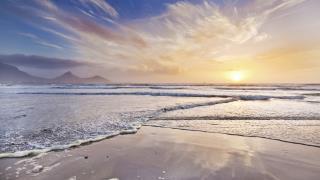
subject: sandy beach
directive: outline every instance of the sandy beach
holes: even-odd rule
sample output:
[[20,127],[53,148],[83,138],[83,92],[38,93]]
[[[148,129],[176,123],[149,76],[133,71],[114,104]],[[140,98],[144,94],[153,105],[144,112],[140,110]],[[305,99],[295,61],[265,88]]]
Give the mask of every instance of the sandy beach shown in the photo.
[[258,138],[252,138],[237,136],[162,128],[144,126],[135,134],[121,135],[113,138],[67,150],[58,152],[51,152],[33,157],[0,159],[0,179],[31,179],[36,180],[91,179],[118,179],[122,180],[131,179],[236,179],[248,180],[250,179],[281,180],[318,180],[320,176],[320,149],[318,148]]

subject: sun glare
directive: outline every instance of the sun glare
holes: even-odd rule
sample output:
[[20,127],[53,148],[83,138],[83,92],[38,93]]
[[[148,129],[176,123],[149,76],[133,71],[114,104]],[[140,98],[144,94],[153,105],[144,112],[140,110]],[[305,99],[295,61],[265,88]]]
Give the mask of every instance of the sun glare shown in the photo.
[[244,73],[241,71],[231,71],[229,74],[230,81],[231,80],[234,82],[238,82],[243,80],[244,78]]

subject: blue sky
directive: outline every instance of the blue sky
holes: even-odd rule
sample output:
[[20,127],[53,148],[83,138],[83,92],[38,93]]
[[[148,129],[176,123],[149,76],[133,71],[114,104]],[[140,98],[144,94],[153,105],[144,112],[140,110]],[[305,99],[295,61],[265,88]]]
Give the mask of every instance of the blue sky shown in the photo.
[[[65,58],[71,58],[74,56],[72,48],[70,48],[68,42],[51,33],[42,30],[39,26],[44,26],[49,28],[63,30],[58,27],[50,25],[44,20],[28,14],[31,17],[23,17],[27,12],[23,10],[19,10],[19,7],[24,8],[30,6],[37,7],[37,3],[30,1],[17,0],[13,1],[9,0],[4,0],[0,2],[0,25],[1,27],[0,32],[2,36],[0,43],[0,54],[34,54],[46,56],[51,56]],[[159,15],[167,9],[167,5],[176,3],[182,0],[109,0],[108,3],[117,11],[119,15],[116,19],[117,22],[129,22],[133,20],[147,18]],[[99,13],[111,17],[106,13],[104,13],[90,5],[86,7],[82,5],[77,1],[73,0],[68,1],[64,0],[52,0],[52,2],[56,4],[60,8],[76,14],[81,14],[80,9],[89,13],[93,12],[98,14],[94,19],[97,22],[112,27],[112,24],[102,21]],[[38,42],[33,38],[28,36],[28,34],[36,35],[40,39],[62,47],[61,49],[42,44]],[[196,4],[201,2],[201,0],[189,0],[189,2]],[[216,3],[223,4],[223,0],[215,0]]]
[[[15,64],[35,75],[52,76],[66,70],[72,70],[81,75],[89,75],[96,73],[117,81],[154,82],[229,82],[225,74],[232,71],[243,72],[246,76],[246,82],[267,82],[271,81],[288,82],[316,82],[320,71],[319,34],[320,24],[316,17],[320,17],[320,2],[315,0],[169,0],[16,0],[2,0],[0,4],[0,54],[3,58],[13,59],[17,62],[21,62],[25,57],[30,63],[33,56],[38,60],[50,58],[50,63],[61,60],[81,61],[81,66],[72,67],[48,69],[41,69],[32,62],[28,68],[26,63]],[[266,74],[278,74],[272,78]]]

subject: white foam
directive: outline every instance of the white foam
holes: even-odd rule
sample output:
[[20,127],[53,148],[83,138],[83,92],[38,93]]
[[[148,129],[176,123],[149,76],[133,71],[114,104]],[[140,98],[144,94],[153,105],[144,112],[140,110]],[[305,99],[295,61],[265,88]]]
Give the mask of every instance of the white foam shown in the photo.
[[119,131],[117,131],[111,134],[105,135],[95,136],[97,137],[82,140],[78,140],[70,144],[66,145],[53,146],[53,147],[42,149],[35,149],[31,150],[21,151],[6,153],[2,153],[0,154],[0,158],[12,158],[29,156],[33,156],[42,154],[50,151],[54,151],[67,149],[72,147],[76,147],[81,145],[93,142],[100,141],[104,139],[110,138],[122,134],[120,135],[127,134],[131,134],[136,133],[141,126],[141,125],[137,126],[132,128],[134,129]]
[[16,94],[28,94],[49,95],[79,95],[77,96],[85,95],[89,95],[93,96],[94,95],[107,95],[105,96],[112,95],[130,95],[151,96],[158,96],[179,97],[198,97],[211,98],[215,97],[226,98],[238,98],[242,100],[267,100],[272,98],[273,99],[303,99],[306,97],[302,95],[285,95],[287,96],[281,95],[257,95],[227,94],[218,94],[196,93],[181,93],[161,92],[21,92]]
[[50,171],[56,167],[57,167],[62,163],[59,162],[57,163],[56,163],[50,166],[45,167],[43,170],[43,172],[45,172]]
[[262,100],[277,99],[304,99],[305,97],[301,95],[297,96],[272,96],[256,95],[241,95],[239,96],[238,96],[240,100]]
[[[2,151],[15,151],[18,149],[34,149],[7,153],[0,153],[0,158],[11,157],[19,157],[42,154],[49,151],[65,149],[83,144],[100,140],[122,134],[127,134],[136,133],[139,127],[129,128],[134,124],[140,125],[149,119],[169,111],[184,110],[202,106],[212,106],[217,104],[226,103],[220,106],[228,105],[229,102],[260,103],[267,103],[279,99],[283,99],[287,102],[311,102],[315,96],[309,96],[312,86],[304,88],[305,86],[258,85],[252,86],[205,85],[164,85],[166,84],[138,85],[115,84],[111,85],[62,85],[28,86],[22,85],[6,86],[0,88],[0,95],[8,99],[0,99],[7,101],[2,104],[10,104],[0,110],[1,117],[4,121],[13,124],[20,121],[31,126],[21,130],[19,129],[8,130],[11,126],[9,123],[4,125],[2,131],[6,133],[1,142],[5,142],[1,148]],[[301,113],[301,117],[295,114],[289,113],[290,117],[284,116],[283,114],[271,116],[256,116],[250,114],[246,117],[241,111],[241,115],[226,115],[223,109],[224,114],[212,115],[211,114],[200,116],[198,112],[192,114],[197,116],[198,119],[281,119],[311,119],[318,116],[312,116],[306,113]],[[70,108],[57,108],[54,106],[44,106],[35,101],[39,97],[41,103],[50,100],[51,104],[62,103],[66,107]],[[39,112],[47,112],[48,109],[53,109],[53,112],[44,115]],[[302,92],[287,91],[291,88]],[[181,117],[173,116],[173,119],[181,120]],[[215,113],[217,109],[220,105],[214,107]],[[23,102],[31,107],[24,106]],[[294,112],[300,111],[298,107]],[[35,94],[29,96],[23,94]],[[51,100],[58,97],[56,101]],[[105,134],[111,132],[113,134]],[[59,95],[66,95],[62,97]],[[53,147],[47,147],[53,145]]]

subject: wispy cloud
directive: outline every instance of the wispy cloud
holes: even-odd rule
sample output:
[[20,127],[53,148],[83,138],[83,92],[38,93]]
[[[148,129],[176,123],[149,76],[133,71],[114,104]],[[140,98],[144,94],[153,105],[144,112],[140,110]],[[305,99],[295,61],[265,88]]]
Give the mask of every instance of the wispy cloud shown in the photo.
[[116,18],[114,17],[118,17],[119,14],[118,13],[113,7],[104,0],[80,0],[81,3],[85,6],[89,8],[90,8],[90,5],[93,5],[94,8],[100,12],[109,14],[110,16]]
[[[41,25],[42,30],[49,32],[71,43],[78,58],[90,60],[94,62],[103,64],[107,67],[127,71],[155,74],[177,74],[191,71],[198,67],[203,67],[225,61],[232,61],[238,59],[250,59],[256,57],[255,52],[248,53],[246,48],[257,49],[265,41],[273,39],[272,34],[265,33],[263,28],[271,18],[288,14],[287,9],[300,4],[305,0],[255,0],[246,2],[233,1],[220,5],[208,0],[203,0],[196,4],[184,0],[173,4],[168,4],[164,12],[156,16],[124,22],[118,21],[121,16],[106,0],[75,0],[79,5],[80,13],[70,12],[60,7],[51,0],[39,0],[35,2],[40,7],[35,15],[47,19],[52,24],[60,29],[52,29]],[[63,48],[57,45],[50,44],[31,34],[19,33],[33,39],[40,44],[57,48]],[[199,68],[198,72],[207,68]]]
[[261,34],[255,37],[254,36],[254,40],[257,42],[260,42],[265,40],[269,38],[270,38],[268,34],[264,33],[261,33]]
[[29,33],[19,32],[18,34],[32,39],[34,42],[43,46],[50,47],[50,48],[61,49],[59,50],[63,49],[63,47],[53,43],[48,42],[38,37],[37,35]]
[[0,55],[0,62],[3,63],[9,64],[20,67],[34,68],[49,69],[65,69],[83,66],[89,66],[90,64],[86,62],[76,61],[75,60],[56,58],[33,55],[32,55],[12,54],[14,55]]

